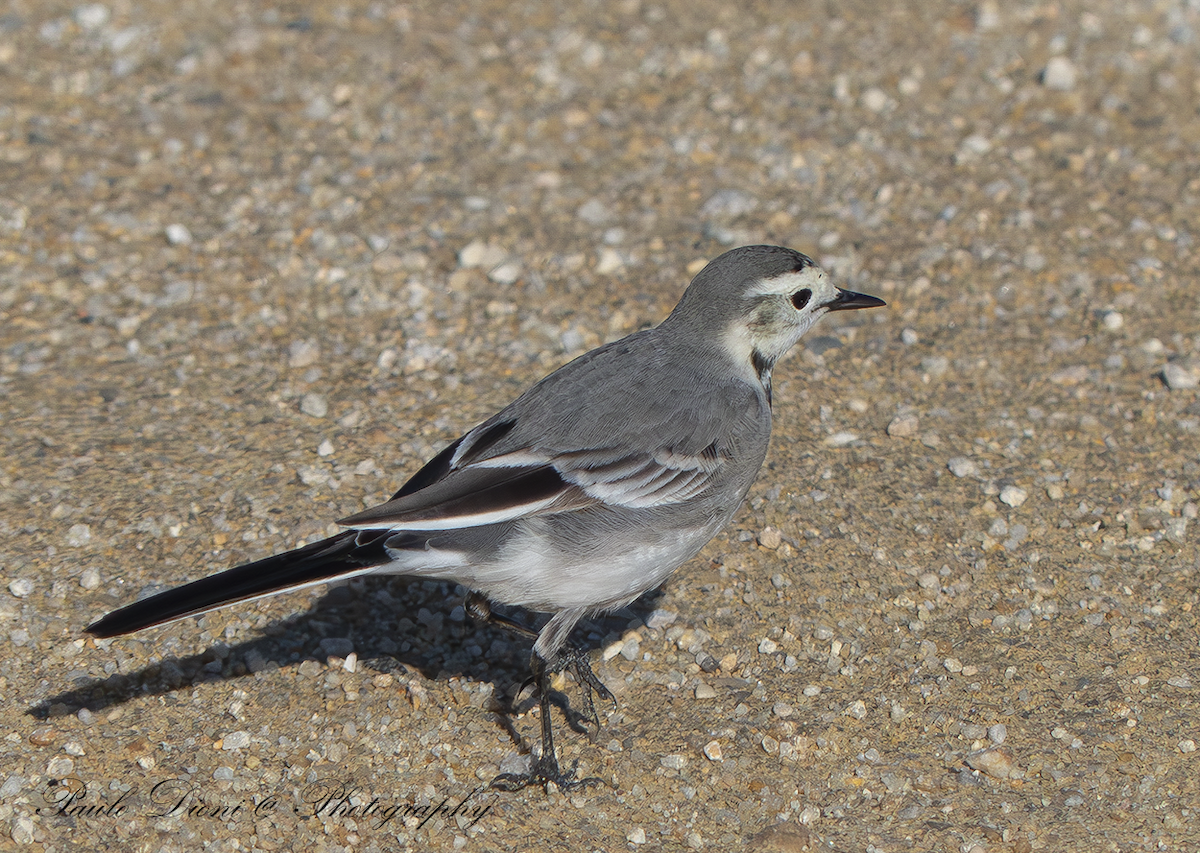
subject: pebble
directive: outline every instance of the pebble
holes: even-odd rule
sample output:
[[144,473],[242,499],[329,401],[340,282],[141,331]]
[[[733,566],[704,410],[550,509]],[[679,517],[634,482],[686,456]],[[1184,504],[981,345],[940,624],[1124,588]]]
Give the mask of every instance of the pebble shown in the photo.
[[509,286],[518,281],[522,273],[522,269],[521,265],[515,262],[507,262],[499,265],[492,269],[488,274],[489,279],[498,284]]
[[703,204],[700,211],[702,216],[713,218],[730,219],[751,212],[758,207],[758,199],[742,190],[734,189],[723,189],[710,196]]
[[322,395],[314,392],[305,395],[302,399],[300,405],[300,410],[305,414],[315,418],[324,418],[328,413],[328,404],[326,398]]
[[619,271],[624,268],[624,261],[620,252],[612,248],[604,247],[598,252],[598,260],[595,269],[596,273],[602,275],[611,275]]
[[23,598],[29,595],[33,592],[34,586],[33,581],[23,578],[11,581],[8,585],[9,592],[14,596],[18,598]]
[[901,340],[905,345],[910,346],[915,345],[919,340],[918,333],[910,328],[904,328],[901,333]]
[[250,735],[248,731],[241,730],[225,734],[220,740],[221,748],[226,751],[245,748],[250,742]]
[[877,87],[871,87],[862,93],[861,101],[865,109],[871,112],[876,113],[882,112],[888,105],[890,100],[885,92]]
[[99,570],[93,567],[85,569],[81,574],[79,581],[80,586],[84,589],[91,590],[98,588],[101,582],[101,578]]
[[1074,64],[1067,57],[1057,56],[1049,60],[1042,73],[1042,83],[1046,88],[1058,91],[1070,91],[1075,87],[1078,75]]
[[858,440],[859,436],[855,433],[847,431],[841,431],[828,436],[824,441],[825,444],[832,447],[841,447],[849,445]]
[[977,464],[970,457],[952,457],[947,464],[948,468],[954,476],[960,478],[977,476],[979,472]]
[[715,698],[717,694],[716,690],[709,684],[702,682],[696,686],[694,693],[696,699],[706,700]]
[[668,769],[679,770],[683,769],[687,763],[687,756],[680,754],[668,754],[662,756],[659,762],[661,766]]
[[782,545],[782,536],[780,531],[776,527],[769,526],[762,529],[758,536],[758,542],[760,546],[769,550],[776,550]]
[[762,654],[774,654],[778,649],[777,643],[769,638],[764,638],[759,642],[758,651]]
[[997,779],[1017,779],[1023,777],[1023,773],[1006,751],[998,747],[993,747],[968,754],[964,759],[969,767]]
[[1007,737],[1007,728],[1005,724],[1001,723],[997,723],[988,728],[988,737],[994,744],[998,745],[1003,744]]
[[919,417],[913,414],[904,414],[896,417],[888,424],[886,431],[888,435],[893,437],[910,438],[918,434],[919,428]]
[[165,231],[165,235],[168,241],[172,245],[186,245],[192,242],[193,238],[188,228],[181,224],[176,223],[166,226]]
[[1084,365],[1076,365],[1061,369],[1050,374],[1049,379],[1052,383],[1067,386],[1072,386],[1080,384],[1086,381],[1089,376],[1089,369]]
[[289,346],[289,365],[294,368],[301,368],[311,366],[320,359],[320,347],[317,342],[310,340],[295,340]]
[[23,815],[18,815],[13,821],[10,836],[15,843],[23,846],[32,845],[35,839],[34,829],[35,825],[30,817]]
[[586,202],[578,208],[576,215],[586,223],[590,225],[600,225],[609,222],[612,218],[612,214],[606,205],[598,199],[594,198]]
[[469,243],[458,252],[458,262],[460,267],[465,269],[478,268],[491,269],[500,265],[507,259],[508,253],[504,248],[477,240]]
[[643,828],[639,827],[636,827],[627,833],[626,838],[631,844],[642,844],[646,843],[647,837]]
[[81,547],[85,546],[91,542],[92,538],[91,530],[88,524],[80,523],[71,525],[65,538],[66,545],[73,547]]
[[1101,317],[1101,324],[1106,330],[1113,331],[1120,330],[1124,325],[1124,318],[1122,314],[1116,311],[1105,311]]
[[1191,370],[1179,362],[1169,362],[1162,368],[1162,376],[1168,388],[1173,391],[1178,390],[1190,390],[1200,387],[1200,371]]
[[723,753],[721,745],[718,740],[712,740],[705,745],[703,749],[703,754],[711,761],[720,763],[723,762]]
[[1027,500],[1028,494],[1026,490],[1016,485],[1008,485],[1002,488],[999,497],[1002,502],[1009,506],[1014,508],[1019,507]]

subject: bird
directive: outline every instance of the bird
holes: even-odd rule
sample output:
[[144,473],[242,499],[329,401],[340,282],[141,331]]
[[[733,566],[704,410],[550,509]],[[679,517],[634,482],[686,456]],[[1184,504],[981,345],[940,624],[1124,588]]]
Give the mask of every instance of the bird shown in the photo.
[[[616,701],[569,636],[582,617],[620,609],[661,584],[731,521],[765,461],[772,425],[772,371],[776,364],[824,314],[886,305],[883,299],[836,287],[816,262],[798,250],[756,244],[732,249],[710,261],[692,280],[672,312],[659,324],[590,350],[541,379],[518,398],[438,452],[386,502],[337,521],[343,530],[327,538],[154,594],[109,613],[84,629],[97,638],[113,637],[275,593],[376,573],[455,582],[467,590],[465,610],[477,618],[533,638],[530,667],[540,707],[541,747],[526,773],[500,773],[491,786],[512,792],[533,784],[567,790],[600,781],[559,767],[551,723],[551,676],[564,669],[574,673],[585,714],[600,728],[592,697]],[[491,609],[494,603],[550,615],[539,631]]]

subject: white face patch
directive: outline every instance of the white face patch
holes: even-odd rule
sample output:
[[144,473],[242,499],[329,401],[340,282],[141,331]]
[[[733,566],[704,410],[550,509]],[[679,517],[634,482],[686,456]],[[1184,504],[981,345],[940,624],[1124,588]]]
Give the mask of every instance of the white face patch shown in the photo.
[[790,296],[800,290],[807,288],[813,292],[812,304],[823,304],[836,295],[836,290],[819,267],[807,267],[797,272],[791,272],[770,278],[760,280],[747,294],[751,296]]
[[[748,289],[745,295],[759,303],[747,316],[739,317],[726,328],[721,339],[724,348],[747,380],[753,377],[769,388],[770,366],[792,347],[803,334],[825,311],[823,307],[836,297],[838,291],[819,267],[807,267],[801,270],[760,280]],[[807,289],[812,293],[798,308],[793,301],[794,295]]]

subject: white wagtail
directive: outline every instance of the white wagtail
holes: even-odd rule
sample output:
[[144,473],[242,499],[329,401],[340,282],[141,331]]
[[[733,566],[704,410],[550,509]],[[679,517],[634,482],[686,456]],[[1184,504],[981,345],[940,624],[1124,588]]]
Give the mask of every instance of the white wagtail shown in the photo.
[[488,601],[554,614],[536,636],[530,665],[540,702],[542,749],[528,774],[502,774],[492,784],[512,791],[534,782],[566,788],[591,782],[560,771],[552,739],[549,676],[556,670],[571,668],[579,682],[584,706],[598,726],[591,694],[613,700],[568,636],[584,614],[615,610],[660,584],[730,521],[761,468],[771,432],[771,374],[773,366],[824,313],[885,305],[879,298],[836,288],[810,258],[789,248],[749,245],[715,258],[696,276],[669,317],[659,325],[590,351],[551,373],[502,410],[439,452],[387,502],[339,521],[345,532],[148,597],[108,614],[85,629],[97,637],[110,637],[281,591],[373,573],[452,581],[469,589],[468,612],[530,635],[536,633],[490,611]]

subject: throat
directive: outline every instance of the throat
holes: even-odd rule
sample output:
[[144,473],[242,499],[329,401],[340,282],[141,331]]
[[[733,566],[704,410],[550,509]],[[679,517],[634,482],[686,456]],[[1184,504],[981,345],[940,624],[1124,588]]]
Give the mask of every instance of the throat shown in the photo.
[[771,372],[773,367],[774,361],[765,355],[758,349],[753,349],[751,355],[751,362],[757,376],[767,396],[768,404],[771,404]]

